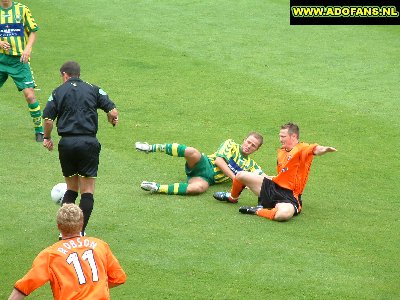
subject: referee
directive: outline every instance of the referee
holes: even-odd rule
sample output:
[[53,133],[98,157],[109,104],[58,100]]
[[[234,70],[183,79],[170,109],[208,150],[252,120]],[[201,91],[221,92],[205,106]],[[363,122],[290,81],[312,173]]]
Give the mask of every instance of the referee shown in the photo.
[[64,83],[54,90],[49,98],[43,113],[44,125],[44,137],[43,146],[51,151],[54,146],[51,136],[54,120],[57,120],[57,132],[61,138],[58,145],[59,158],[63,175],[67,184],[67,190],[61,203],[75,203],[79,191],[81,195],[80,204],[84,217],[84,222],[81,235],[85,235],[85,229],[88,223],[93,208],[94,200],[95,180],[97,175],[101,145],[96,137],[98,129],[98,118],[97,109],[102,109],[107,115],[109,121],[114,127],[118,122],[118,112],[115,105],[109,98],[106,92],[97,86],[80,80],[80,67],[78,63],[73,61],[68,61],[61,66],[60,70],[62,79]]

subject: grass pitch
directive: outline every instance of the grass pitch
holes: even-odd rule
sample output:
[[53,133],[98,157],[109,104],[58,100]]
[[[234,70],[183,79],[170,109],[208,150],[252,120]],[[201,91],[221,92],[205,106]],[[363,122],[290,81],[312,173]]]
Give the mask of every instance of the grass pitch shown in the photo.
[[[102,144],[101,160],[95,198],[95,206],[87,233],[107,240],[128,275],[128,283],[111,291],[112,299],[396,299],[400,297],[399,274],[399,201],[398,197],[399,141],[399,63],[398,56],[400,28],[393,26],[289,26],[289,4],[283,1],[119,1],[112,4],[102,1],[45,1],[25,1],[41,27],[31,62],[39,88],[37,95],[43,107],[52,90],[60,83],[58,69],[63,62],[70,59],[80,61],[83,79],[101,86],[117,104],[120,111],[120,126],[112,129],[101,112],[99,138]],[[212,192],[230,189],[230,184],[214,186],[204,195],[193,197],[178,197],[147,194],[138,188],[141,181],[177,182],[184,179],[183,160],[160,154],[147,155],[134,152],[134,141],[163,142],[178,142],[193,146],[205,153],[212,153],[226,137],[240,141],[248,131],[257,130],[265,135],[265,144],[254,157],[268,173],[274,174],[279,126],[288,121],[298,122],[301,129],[301,140],[337,147],[339,152],[315,158],[304,196],[304,208],[301,215],[284,224],[238,213],[238,206],[217,202],[212,199]],[[58,240],[54,221],[57,208],[51,202],[49,194],[52,186],[63,180],[56,152],[49,153],[40,145],[35,143],[25,102],[9,79],[0,91],[0,100],[5,109],[1,121],[0,158],[1,215],[0,262],[2,270],[1,299],[8,296],[15,281],[24,275],[38,251]],[[50,299],[51,292],[48,286],[33,292],[29,299]],[[257,200],[246,190],[239,204],[252,205]]]

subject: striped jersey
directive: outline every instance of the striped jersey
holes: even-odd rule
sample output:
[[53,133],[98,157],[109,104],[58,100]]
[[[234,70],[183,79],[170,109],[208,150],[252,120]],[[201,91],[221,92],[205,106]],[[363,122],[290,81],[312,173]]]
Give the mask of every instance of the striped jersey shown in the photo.
[[235,142],[231,139],[229,139],[220,145],[219,149],[214,153],[207,156],[214,168],[214,177],[215,183],[219,183],[224,182],[230,179],[215,164],[215,159],[218,157],[222,157],[226,162],[233,173],[236,174],[240,171],[245,171],[254,172],[258,174],[262,174],[263,172],[260,166],[251,158],[242,154],[241,149],[241,145]]
[[28,7],[20,3],[16,2],[12,2],[11,8],[6,9],[0,8],[0,40],[3,41],[8,42],[11,46],[10,50],[0,49],[0,54],[5,54],[15,56],[21,56],[22,53],[27,43],[28,37],[30,33],[38,30],[39,28],[34,19]]

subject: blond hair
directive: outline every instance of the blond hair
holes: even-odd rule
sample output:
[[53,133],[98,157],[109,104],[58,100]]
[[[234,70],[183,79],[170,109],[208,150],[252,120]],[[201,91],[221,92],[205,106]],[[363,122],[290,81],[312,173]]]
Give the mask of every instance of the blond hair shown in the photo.
[[66,203],[58,210],[57,215],[57,224],[59,229],[63,234],[67,235],[74,234],[78,234],[82,230],[83,222],[83,213],[81,209],[77,205],[70,203]]

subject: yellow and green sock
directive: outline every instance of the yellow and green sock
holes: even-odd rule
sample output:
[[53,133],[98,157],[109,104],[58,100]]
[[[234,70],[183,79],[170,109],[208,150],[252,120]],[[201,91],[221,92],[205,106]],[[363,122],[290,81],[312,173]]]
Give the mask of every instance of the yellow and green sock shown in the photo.
[[178,157],[184,157],[185,149],[188,147],[185,145],[180,144],[176,143],[171,143],[173,144],[166,143],[168,144],[153,144],[152,147],[152,151],[155,152],[163,152],[168,155]]
[[[180,157],[184,157],[185,151],[187,147],[186,145],[175,143],[168,143],[164,144],[152,144],[152,152],[163,152],[169,156]],[[160,189],[156,192],[171,195],[186,195],[188,184],[186,181],[181,183],[163,184],[158,184]]]
[[33,122],[34,126],[35,133],[43,133],[43,123],[42,114],[39,102],[37,101],[33,102],[35,103],[29,104],[28,103],[29,112]]
[[187,187],[188,187],[188,183],[184,182],[180,183],[167,184],[159,185],[159,188],[157,192],[160,193],[171,195],[186,195]]

